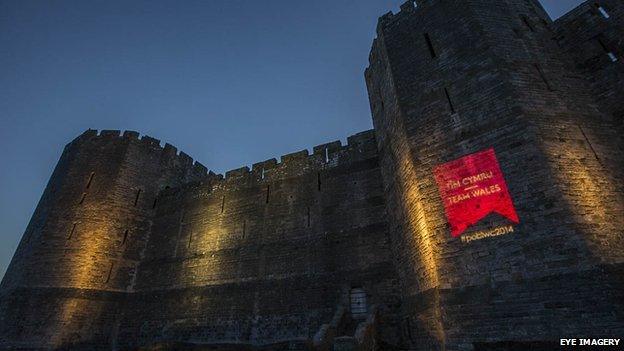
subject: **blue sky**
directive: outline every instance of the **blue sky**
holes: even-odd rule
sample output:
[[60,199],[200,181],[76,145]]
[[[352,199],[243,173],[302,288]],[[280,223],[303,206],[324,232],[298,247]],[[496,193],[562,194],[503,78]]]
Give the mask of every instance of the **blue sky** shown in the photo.
[[[363,74],[378,17],[389,10],[396,11],[403,1],[383,0],[320,0],[306,1],[264,0],[157,1],[151,0],[76,0],[70,1],[0,0],[0,149],[0,185],[0,273],[2,277],[65,144],[87,128],[135,130],[173,144],[218,173],[337,139],[345,141],[347,136],[372,127]],[[581,2],[576,0],[542,0],[552,17],[557,17]]]

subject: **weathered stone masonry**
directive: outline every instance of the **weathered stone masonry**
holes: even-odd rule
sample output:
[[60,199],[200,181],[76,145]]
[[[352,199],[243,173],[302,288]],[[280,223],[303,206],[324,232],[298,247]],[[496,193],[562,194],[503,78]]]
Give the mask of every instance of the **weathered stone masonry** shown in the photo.
[[[622,37],[624,4],[617,0],[588,1],[553,23],[536,0],[425,0],[405,3],[399,13],[381,16],[366,72],[374,129],[349,137],[347,145],[335,142],[253,165],[218,176],[173,147],[134,132],[89,130],[67,145],[17,249],[0,289],[0,349],[29,349],[129,350],[156,345],[231,344],[278,349],[329,349],[333,344],[385,349],[436,350],[547,349],[561,337],[621,337],[624,333],[624,144],[622,139],[624,52]],[[433,173],[434,166],[489,148],[494,148],[520,220],[511,234],[465,243],[451,236]],[[349,313],[353,291],[366,292],[365,316]],[[492,214],[469,230],[476,231],[497,225],[502,219]]]
[[[131,349],[164,341],[203,343],[228,343],[271,344],[310,339],[322,325],[330,322],[351,288],[363,288],[369,295],[368,301],[386,315],[387,323],[392,324],[399,300],[396,277],[388,248],[386,211],[373,131],[367,131],[348,138],[348,146],[335,142],[315,147],[312,156],[305,151],[283,156],[280,163],[273,159],[226,173],[225,177],[207,173],[206,168],[168,145],[161,149],[157,140],[128,132],[89,130],[67,146],[12,264],[2,290],[11,291],[5,298],[2,333],[12,344],[33,348]],[[393,329],[382,332],[392,339],[399,337]]]
[[[613,100],[609,108],[601,108],[606,99],[595,96],[596,80],[604,69],[622,73],[622,62],[611,62],[603,51],[596,60],[609,68],[595,67],[590,76],[554,42],[560,32],[570,32],[568,16],[553,24],[536,1],[467,1],[420,1],[417,7],[407,2],[399,13],[381,17],[366,74],[387,199],[392,242],[402,289],[402,308],[414,347],[421,349],[479,349],[497,341],[555,340],[564,335],[621,335],[623,324],[621,304],[623,244],[622,138],[614,128],[614,116],[607,112],[621,110],[622,100]],[[432,175],[433,166],[492,146],[496,152],[521,219],[513,234],[466,245],[448,235],[444,213]],[[608,20],[621,22],[622,2],[599,2],[613,15]],[[577,15],[599,17],[594,21],[604,21],[592,2],[574,11]],[[621,83],[609,88],[621,95]],[[621,43],[611,49],[621,57]],[[582,38],[571,37],[565,40],[576,43]],[[600,26],[614,28],[617,24]]]

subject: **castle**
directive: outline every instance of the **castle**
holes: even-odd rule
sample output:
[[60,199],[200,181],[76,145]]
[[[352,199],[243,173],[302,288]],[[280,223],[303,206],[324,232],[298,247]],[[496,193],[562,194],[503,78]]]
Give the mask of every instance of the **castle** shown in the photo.
[[553,350],[561,338],[624,336],[624,41],[624,4],[618,0],[587,1],[553,23],[537,0],[421,0],[405,2],[398,13],[381,16],[365,75],[375,129],[350,136],[346,145],[333,142],[259,163],[217,176],[173,146],[134,132],[88,130],[66,146],[3,279],[0,291],[0,348],[10,350],[492,350]]

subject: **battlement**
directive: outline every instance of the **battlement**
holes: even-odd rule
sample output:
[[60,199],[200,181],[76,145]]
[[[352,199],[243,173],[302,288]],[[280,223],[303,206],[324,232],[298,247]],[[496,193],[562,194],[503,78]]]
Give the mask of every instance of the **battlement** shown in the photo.
[[209,172],[207,179],[187,183],[175,188],[161,190],[160,196],[164,198],[174,196],[181,193],[185,193],[190,189],[203,188],[210,192],[217,188],[228,187],[244,187],[265,182],[271,182],[300,176],[307,173],[319,172],[343,166],[348,166],[355,162],[366,160],[377,156],[377,148],[374,130],[368,130],[348,137],[346,146],[342,144],[340,140],[314,146],[311,155],[307,149],[280,156],[280,162],[275,158],[255,163],[251,167],[246,166],[224,172],[226,176]]
[[[464,46],[456,45],[458,40],[450,40],[449,29],[459,33],[463,32],[466,38],[474,39],[475,43],[484,40],[484,36],[475,36],[475,29],[479,28],[483,31],[489,31],[494,22],[486,22],[485,18],[495,18],[499,30],[508,25],[516,35],[524,30],[531,32],[542,32],[548,35],[552,30],[553,22],[541,5],[538,0],[502,0],[497,4],[486,1],[448,2],[437,0],[407,1],[400,5],[399,11],[386,13],[378,19],[375,38],[369,56],[369,67],[374,64],[380,54],[377,49],[380,45],[380,37],[385,41],[391,39],[403,43],[407,40],[413,45],[419,45],[422,52],[430,53],[435,58],[453,59],[445,55]],[[456,23],[445,30],[440,30],[447,23]],[[587,3],[578,7],[596,7]],[[514,14],[505,18],[501,17],[503,13]],[[426,45],[421,45],[424,38]]]
[[133,131],[107,130],[100,130],[89,129],[69,143],[68,146],[74,145],[78,143],[89,142],[118,140],[124,142],[128,142],[137,143],[150,152],[155,152],[160,153],[162,158],[167,162],[173,164],[178,167],[189,169],[193,174],[200,177],[204,177],[208,176],[209,170],[204,165],[197,161],[194,161],[192,157],[168,143],[161,147],[161,140],[145,135],[141,136],[139,132]]
[[250,179],[259,181],[264,180],[274,180],[297,176],[315,169],[320,170],[347,164],[356,161],[377,156],[377,148],[374,130],[369,130],[347,137],[347,145],[342,145],[341,141],[335,141],[319,145],[312,147],[312,154],[306,149],[280,156],[280,162],[275,158],[255,163],[250,167],[246,166],[225,172],[224,181],[229,182],[233,182]]
[[[400,5],[399,11],[395,12],[390,11],[380,17],[379,17],[376,29],[377,36],[373,39],[372,48],[377,47],[379,38],[381,35],[384,28],[391,26],[395,23],[422,11],[422,10],[435,4],[438,0],[409,0]],[[369,54],[369,64],[372,64],[375,59],[375,50],[371,50]]]
[[314,146],[311,153],[306,149],[280,156],[279,161],[275,158],[255,163],[251,167],[245,166],[218,174],[208,170],[205,166],[167,142],[163,147],[160,140],[146,135],[141,136],[137,131],[101,130],[89,129],[72,141],[67,147],[80,143],[118,140],[124,142],[137,143],[150,152],[160,153],[162,158],[178,167],[186,168],[203,180],[183,185],[177,189],[169,189],[162,194],[166,196],[172,194],[183,188],[193,187],[207,183],[216,186],[227,185],[231,186],[248,184],[251,182],[272,181],[294,177],[314,171],[320,171],[340,166],[345,166],[355,162],[375,157],[377,156],[377,148],[374,130],[368,130],[348,137],[345,146],[339,140]]
[[[435,5],[441,1],[438,0],[408,0],[400,5],[399,11],[395,12],[390,11],[381,16],[378,20],[377,32],[379,35],[379,29],[384,26],[392,24],[395,21],[417,13],[423,9],[425,9]],[[575,16],[574,13],[580,13],[581,10],[577,8],[592,6],[587,2],[579,6],[575,9],[571,11],[563,17],[571,16]],[[544,12],[543,15],[547,15]]]
[[390,11],[383,15],[378,19],[377,33],[379,34],[379,30],[382,26],[390,24],[394,21],[405,16],[408,16],[415,13],[421,9],[426,6],[430,6],[438,0],[409,0],[400,5],[399,11],[395,13]]

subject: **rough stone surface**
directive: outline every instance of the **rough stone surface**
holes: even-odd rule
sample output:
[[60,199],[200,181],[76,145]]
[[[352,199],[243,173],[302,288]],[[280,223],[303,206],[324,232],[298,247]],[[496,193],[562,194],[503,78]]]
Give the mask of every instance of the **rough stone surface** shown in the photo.
[[[483,343],[553,341],[566,335],[621,336],[624,326],[622,303],[624,243],[623,159],[622,137],[615,128],[614,114],[605,113],[619,108],[598,94],[596,80],[609,84],[607,70],[623,74],[622,62],[599,61],[609,68],[578,69],[576,62],[552,40],[561,32],[576,33],[569,23],[583,11],[577,9],[558,23],[552,23],[537,1],[500,1],[466,0],[458,1],[419,1],[416,7],[407,3],[399,13],[381,17],[366,76],[380,155],[394,252],[403,295],[402,314],[411,348],[426,350],[459,350],[488,349]],[[432,174],[434,166],[489,147],[494,147],[520,219],[513,234],[477,241],[467,245],[449,235],[443,207]],[[622,8],[622,2],[604,2],[615,22]],[[612,88],[620,95],[621,81]],[[584,39],[571,37],[567,41],[577,43]]]
[[[618,337],[624,333],[624,144],[622,139],[624,54],[622,43],[624,4],[617,0],[590,1],[553,23],[536,0],[423,0],[403,4],[401,12],[380,17],[366,78],[375,129],[349,137],[347,145],[334,142],[259,163],[217,176],[172,146],[134,132],[89,130],[67,145],[19,245],[0,287],[0,348],[19,350],[81,349],[86,350],[326,350],[329,345],[351,349],[468,350],[552,350],[559,337]],[[520,220],[511,234],[466,243],[450,235],[444,208],[433,175],[434,166],[489,148],[494,148]],[[377,312],[367,330],[375,330],[375,337],[359,347],[355,340],[361,317],[348,315],[350,291],[355,288],[365,290],[368,310]],[[495,213],[469,229],[471,233],[505,222]]]

